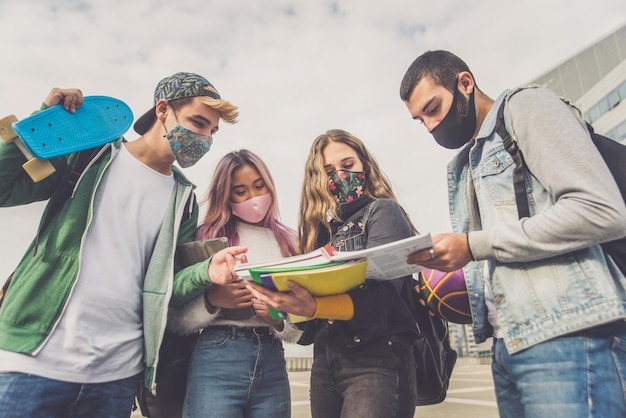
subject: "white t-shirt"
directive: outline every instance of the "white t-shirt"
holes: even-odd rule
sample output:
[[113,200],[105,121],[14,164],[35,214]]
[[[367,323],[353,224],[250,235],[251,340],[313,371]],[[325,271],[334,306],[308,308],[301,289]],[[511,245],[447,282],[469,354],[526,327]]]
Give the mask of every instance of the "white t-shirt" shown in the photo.
[[175,185],[173,175],[160,174],[134,158],[123,144],[118,156],[113,160],[100,187],[102,192],[97,211],[84,239],[79,273],[67,305],[53,331],[39,353],[33,356],[4,351],[0,351],[0,371],[12,371],[33,374],[56,380],[86,383],[100,383],[129,377],[143,371],[142,293],[144,276]]

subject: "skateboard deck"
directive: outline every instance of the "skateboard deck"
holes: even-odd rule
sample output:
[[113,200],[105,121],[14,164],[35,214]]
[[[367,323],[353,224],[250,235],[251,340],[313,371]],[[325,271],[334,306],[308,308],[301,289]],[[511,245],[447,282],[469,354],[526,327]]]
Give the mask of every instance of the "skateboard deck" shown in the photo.
[[130,127],[133,121],[133,114],[129,107],[121,100],[105,96],[86,96],[83,103],[73,114],[67,111],[60,105],[53,106],[45,110],[32,115],[20,121],[13,115],[0,120],[0,136],[6,142],[14,142],[26,157],[28,161],[23,166],[35,183],[47,177],[54,172],[54,167],[47,159],[99,146],[115,140],[123,135]]

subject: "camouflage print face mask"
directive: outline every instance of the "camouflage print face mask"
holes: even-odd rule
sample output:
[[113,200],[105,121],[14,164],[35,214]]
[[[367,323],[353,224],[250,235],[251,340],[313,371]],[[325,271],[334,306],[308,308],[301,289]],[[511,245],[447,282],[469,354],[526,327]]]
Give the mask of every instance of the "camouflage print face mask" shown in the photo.
[[176,125],[165,135],[178,163],[183,169],[194,165],[210,150],[213,140],[211,135],[202,134],[191,131],[180,125]]
[[364,194],[365,180],[365,176],[364,172],[356,172],[345,170],[336,170],[329,178],[329,189],[334,198],[337,203],[345,203],[353,201]]

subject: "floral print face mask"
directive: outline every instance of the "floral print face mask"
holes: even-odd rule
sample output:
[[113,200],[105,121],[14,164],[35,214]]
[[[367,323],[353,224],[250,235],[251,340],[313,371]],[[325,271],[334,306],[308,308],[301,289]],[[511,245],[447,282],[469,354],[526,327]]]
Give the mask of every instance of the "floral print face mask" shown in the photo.
[[345,203],[353,201],[364,194],[365,180],[366,178],[364,172],[357,172],[345,170],[336,170],[329,178],[329,189],[334,198],[337,203]]
[[165,135],[178,163],[182,168],[186,168],[192,166],[196,163],[210,150],[213,140],[211,135],[197,133],[189,130],[181,125],[177,124]]

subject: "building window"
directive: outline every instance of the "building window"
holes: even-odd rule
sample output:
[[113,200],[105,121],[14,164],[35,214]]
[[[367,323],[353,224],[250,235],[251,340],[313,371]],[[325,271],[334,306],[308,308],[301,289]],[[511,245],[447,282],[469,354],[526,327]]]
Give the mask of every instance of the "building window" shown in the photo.
[[624,81],[616,88],[588,109],[584,114],[584,118],[587,122],[592,123],[615,107],[620,104],[621,101],[626,101],[626,81]]
[[609,109],[607,98],[606,96],[596,104],[598,111],[600,115],[603,115],[608,112],[610,108]]
[[619,142],[626,140],[626,121],[624,121],[616,126],[604,135]]
[[617,91],[619,96],[622,101],[626,100],[626,81],[624,81],[618,86]]
[[585,120],[590,123],[592,123],[596,121],[601,115],[598,105],[594,105],[586,112],[585,113]]
[[618,141],[621,141],[626,140],[626,121],[623,122],[619,124],[611,131],[614,134],[610,137]]

